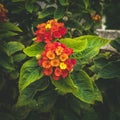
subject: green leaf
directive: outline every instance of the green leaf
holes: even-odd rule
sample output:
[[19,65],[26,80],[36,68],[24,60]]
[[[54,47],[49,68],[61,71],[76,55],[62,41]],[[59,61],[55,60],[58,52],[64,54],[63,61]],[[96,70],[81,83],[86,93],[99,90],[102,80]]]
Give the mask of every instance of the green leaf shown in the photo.
[[98,76],[101,78],[109,79],[110,78],[119,78],[120,76],[120,61],[113,61],[115,62],[110,62],[103,67],[98,73]]
[[77,60],[81,62],[81,64],[88,63],[89,61],[90,60],[94,57],[99,53],[99,48],[90,48],[86,49],[78,53],[73,53],[73,55],[72,56],[77,59]]
[[34,4],[29,2],[26,2],[25,5],[26,10],[31,13],[32,13],[34,8]]
[[69,4],[68,0],[59,0],[59,1],[62,6],[66,6],[69,5]]
[[56,19],[60,19],[63,18],[66,10],[65,7],[60,6],[55,10],[54,15],[55,20]]
[[53,7],[49,7],[43,10],[43,11],[39,13],[38,18],[41,19],[45,18],[46,17],[54,14],[55,8]]
[[81,41],[85,41],[83,40],[87,41],[86,49],[85,47],[84,50],[78,53],[74,53],[73,56],[74,57],[80,61],[81,63],[82,64],[87,62],[97,55],[98,54],[101,47],[106,45],[106,44],[110,43],[110,40],[108,40],[101,38],[97,36],[91,35],[86,35],[79,37],[80,42]]
[[16,107],[28,106],[29,108],[33,108],[38,107],[37,101],[34,99],[34,95],[35,96],[37,92],[43,91],[47,88],[49,84],[49,80],[47,79],[45,78],[47,77],[42,77],[41,79],[34,82],[27,87],[25,87],[27,88],[23,90],[18,98],[17,102]]
[[57,89],[60,93],[64,94],[69,93],[71,93],[77,90],[77,87],[76,86],[70,77],[71,76],[67,77],[66,79],[61,79],[58,81],[52,79],[52,81],[51,79],[52,83],[56,88],[56,91]]
[[85,5],[86,10],[90,4],[89,1],[90,0],[83,0],[83,1]]
[[3,68],[9,70],[7,71],[11,71],[15,70],[15,66],[14,66],[12,61],[11,60],[11,59],[4,51],[0,50],[0,66],[3,67]]
[[26,55],[22,53],[20,53],[13,56],[14,63],[15,62],[19,62],[23,61],[26,57]]
[[74,19],[68,19],[70,20],[66,21],[66,26],[70,26],[68,27],[78,29],[80,30],[83,30],[83,27],[81,23]]
[[4,46],[6,51],[9,56],[10,56],[15,53],[24,49],[24,45],[23,44],[19,42],[13,41],[14,42],[9,42]]
[[[57,95],[55,91],[50,90],[46,90],[48,91],[44,91],[43,94],[42,92],[38,98],[37,102],[38,104],[38,108],[40,112],[49,112],[50,110],[54,105],[57,99]],[[48,101],[49,101],[49,102],[48,103]]]
[[36,44],[32,44],[32,45],[27,47],[27,48],[24,49],[24,53],[30,57],[32,57],[36,56],[36,55],[41,53],[44,49],[44,44],[40,43],[34,43]]
[[71,38],[65,38],[60,40],[60,42],[66,44],[66,46],[71,48],[75,51],[73,52],[78,52],[82,51],[86,48],[87,44],[87,40],[83,40],[79,39],[81,37],[78,37],[73,39]]
[[34,82],[38,80],[43,76],[41,72],[41,69],[38,65],[38,63],[36,59],[31,59],[29,60],[23,64],[23,65],[20,71],[19,87],[21,93],[27,86],[28,86]]
[[6,31],[1,33],[0,34],[0,40],[2,40],[2,39],[11,37],[16,36],[19,34],[11,31]]
[[12,23],[8,22],[3,22],[5,23],[0,23],[0,31],[11,31],[22,32],[22,30],[16,25]]
[[72,77],[76,86],[77,86],[78,90],[77,92],[73,92],[73,95],[82,101],[87,103],[92,104],[97,100],[98,101],[102,101],[101,99],[101,95],[97,88],[95,87],[97,86],[94,87],[93,81],[88,75],[85,71],[81,70],[79,71],[77,71],[72,74]]
[[83,40],[87,40],[87,48],[96,48],[94,47],[99,48],[111,42],[111,41],[100,37],[95,35],[86,35],[82,36],[78,39]]
[[119,48],[120,44],[120,38],[116,38],[116,39],[111,41],[111,43],[112,47],[113,47],[118,51],[120,52],[120,46]]

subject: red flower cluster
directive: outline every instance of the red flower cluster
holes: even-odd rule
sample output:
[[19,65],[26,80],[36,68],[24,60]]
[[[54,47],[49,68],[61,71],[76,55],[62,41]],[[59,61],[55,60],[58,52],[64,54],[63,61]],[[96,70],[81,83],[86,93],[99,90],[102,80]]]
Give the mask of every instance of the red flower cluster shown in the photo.
[[2,4],[0,4],[0,22],[3,22],[7,20],[8,19],[7,16],[7,8],[6,10]]
[[52,77],[54,80],[58,80],[62,77],[63,78],[67,77],[69,73],[73,68],[76,63],[76,60],[72,58],[69,58],[70,56],[73,52],[74,51],[70,48],[67,48],[64,44],[57,42],[53,42],[55,43],[50,43],[46,44],[45,48],[46,49],[42,52],[41,57],[38,61],[39,66],[42,66],[43,68],[43,74],[47,76],[53,75],[52,76]]
[[61,38],[66,34],[67,30],[64,26],[64,23],[60,23],[55,19],[51,20],[49,20],[45,23],[39,24],[37,27],[37,29],[34,34],[36,37],[35,41],[38,42],[43,42],[48,43],[52,41],[52,40],[57,38]]

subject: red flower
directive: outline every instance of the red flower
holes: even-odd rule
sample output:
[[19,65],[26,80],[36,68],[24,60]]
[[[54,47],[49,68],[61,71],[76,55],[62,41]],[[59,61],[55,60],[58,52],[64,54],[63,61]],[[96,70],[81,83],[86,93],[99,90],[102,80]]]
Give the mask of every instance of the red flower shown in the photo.
[[55,80],[59,80],[60,78],[60,76],[55,76],[53,73],[52,78]]
[[49,76],[52,74],[53,70],[52,68],[47,68],[49,69],[43,69],[43,73],[44,75]]
[[62,72],[62,71],[58,66],[56,69],[55,67],[54,74],[56,76],[61,76]]
[[58,31],[54,31],[53,34],[53,38],[61,38],[61,33]]
[[69,72],[67,71],[69,70],[63,70],[61,76],[63,77],[61,78],[66,78],[67,77]]
[[62,36],[64,36],[66,34],[67,30],[66,28],[62,27],[60,28],[59,29],[59,30]]

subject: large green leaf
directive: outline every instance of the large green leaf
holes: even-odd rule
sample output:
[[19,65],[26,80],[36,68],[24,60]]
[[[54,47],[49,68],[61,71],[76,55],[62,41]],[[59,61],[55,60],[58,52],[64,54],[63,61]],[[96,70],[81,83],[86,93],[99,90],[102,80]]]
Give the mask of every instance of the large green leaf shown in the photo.
[[120,61],[113,61],[115,62],[110,62],[103,67],[98,73],[98,75],[99,77],[107,79],[112,78],[120,78]]
[[80,40],[81,41],[85,41],[83,40],[87,41],[86,49],[85,47],[84,50],[77,53],[74,53],[73,56],[74,57],[80,61],[81,63],[82,64],[87,62],[97,55],[98,54],[101,47],[109,43],[111,41],[109,40],[108,40],[101,38],[97,36],[91,35],[86,35],[76,38]]
[[9,43],[5,44],[5,47],[4,45],[6,53],[10,56],[15,53],[24,49],[24,45],[23,44],[19,42],[14,41],[12,42],[7,42]]
[[87,40],[82,40],[78,38],[80,37],[78,37],[73,39],[71,38],[65,38],[60,40],[60,42],[66,44],[66,46],[72,48],[76,54],[76,52],[81,52],[82,51],[86,48],[87,44]]
[[81,40],[87,40],[87,48],[96,48],[94,47],[99,48],[111,42],[111,41],[100,37],[95,35],[85,35],[78,38]]
[[87,103],[92,104],[97,100],[98,101],[102,101],[102,97],[100,92],[97,87],[93,84],[93,80],[91,79],[85,71],[81,70],[79,71],[77,71],[72,74],[72,77],[76,86],[77,86],[78,90],[77,92],[73,92],[73,95],[82,101]]
[[38,80],[43,76],[41,72],[41,68],[39,67],[36,59],[31,59],[29,60],[23,64],[23,65],[20,71],[20,72],[19,87],[21,93],[27,86],[28,86],[34,82]]
[[64,94],[69,93],[71,93],[77,90],[77,87],[74,83],[70,77],[65,78],[67,79],[61,79],[58,81],[52,79],[52,81],[51,79],[52,83],[56,88],[56,91],[57,89],[60,93]]
[[30,45],[32,46],[28,46],[28,47],[24,49],[24,53],[30,57],[32,57],[36,56],[36,55],[41,53],[42,52],[44,48],[44,44],[40,43],[36,43],[34,44]]
[[49,81],[50,80],[46,79],[46,77],[43,77],[39,80],[38,80],[31,84],[23,90],[18,98],[17,104],[16,105],[17,107],[28,106],[31,108],[38,107],[37,101],[34,99],[34,97],[38,91],[41,92],[39,91],[43,91],[48,87],[49,83]]
[[0,31],[11,31],[22,32],[22,30],[16,25],[12,23],[8,22],[3,22],[5,23],[0,23]]
[[99,48],[90,48],[86,49],[78,53],[73,53],[73,55],[72,56],[78,60],[79,63],[79,60],[81,64],[88,63],[89,61],[90,60],[94,57],[99,53]]

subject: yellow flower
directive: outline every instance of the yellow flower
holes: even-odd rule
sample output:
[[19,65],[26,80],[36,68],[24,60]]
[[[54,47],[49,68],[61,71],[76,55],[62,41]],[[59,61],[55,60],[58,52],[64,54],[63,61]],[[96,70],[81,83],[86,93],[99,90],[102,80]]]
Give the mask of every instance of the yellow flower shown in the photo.
[[45,28],[48,29],[52,28],[51,27],[51,24],[46,24]]
[[67,65],[65,63],[61,62],[60,64],[60,68],[63,70],[67,68]]

